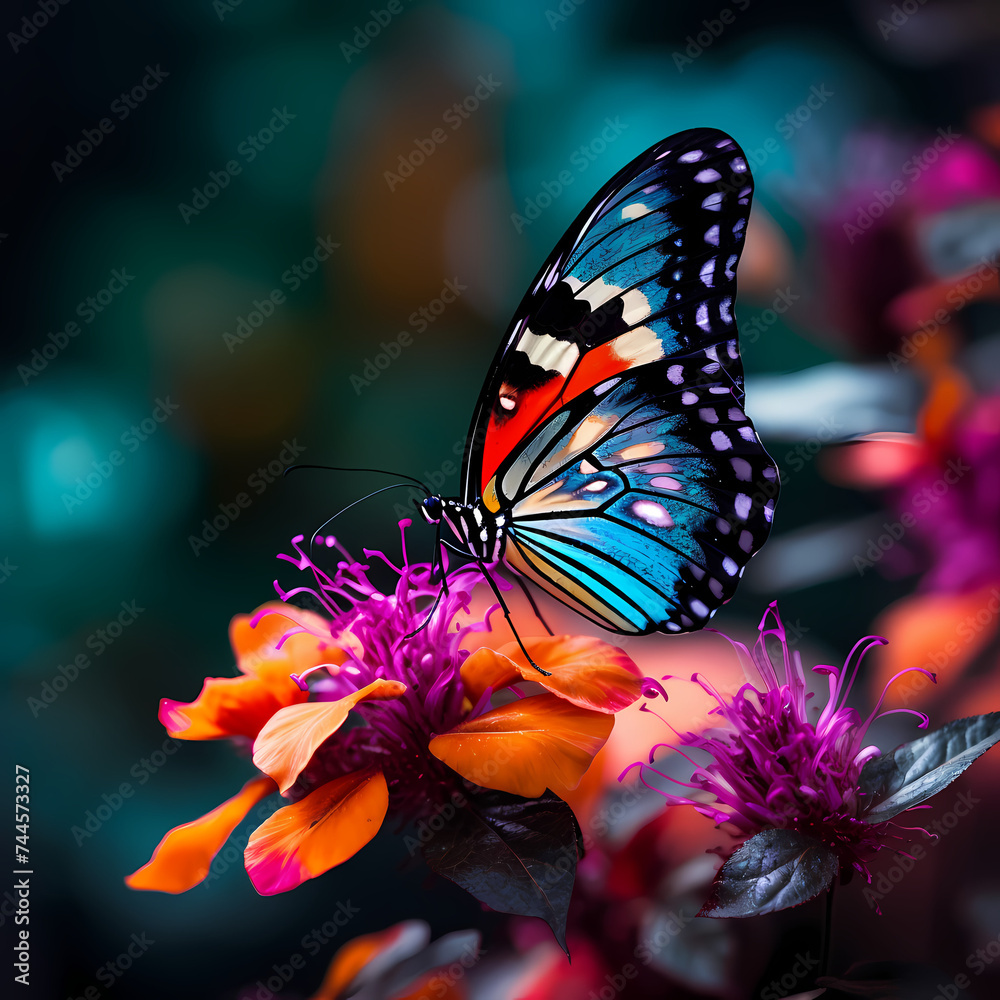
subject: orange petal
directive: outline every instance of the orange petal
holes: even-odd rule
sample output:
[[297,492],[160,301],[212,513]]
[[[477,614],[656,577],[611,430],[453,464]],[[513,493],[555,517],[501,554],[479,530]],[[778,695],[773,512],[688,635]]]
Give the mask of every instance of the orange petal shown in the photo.
[[291,664],[284,662],[261,662],[254,674],[228,678],[206,678],[198,698],[193,703],[184,703],[169,699],[161,699],[159,718],[172,737],[193,740],[213,739],[240,735],[253,740],[268,720],[282,708],[305,702],[309,696],[289,676]]
[[234,829],[258,802],[276,790],[274,783],[270,778],[258,777],[246,783],[239,793],[202,817],[174,828],[166,834],[155,849],[150,861],[125,879],[127,885],[132,889],[161,891],[175,894],[188,890],[205,879],[212,861]]
[[[251,615],[237,615],[231,620],[229,632],[230,640],[241,673],[252,674],[258,672],[261,665],[273,660],[287,661],[290,665],[288,672],[300,673],[309,667],[321,664],[332,658],[337,662],[343,662],[344,654],[334,646],[327,621],[313,612],[275,601],[261,606]],[[277,645],[288,631],[297,627],[305,628],[310,631],[289,636],[278,650]],[[251,622],[264,611],[272,612],[259,618],[255,627],[251,627]]]
[[[490,683],[496,689],[518,678],[538,683],[553,693],[581,708],[610,713],[615,713],[636,701],[641,696],[640,671],[630,657],[621,649],[594,637],[563,635],[523,640],[530,655],[537,665],[552,675],[547,677],[530,665],[516,642],[506,644],[498,651],[479,649],[469,659],[477,658],[469,674],[475,688],[485,680],[489,682],[475,696],[470,691],[469,698],[475,700]],[[466,670],[463,664],[462,675],[466,681]]]
[[520,675],[514,663],[506,656],[487,646],[482,646],[470,654],[461,666],[461,676],[467,696],[475,705],[487,689],[499,690],[505,688],[518,679]]
[[1000,593],[995,583],[979,590],[963,594],[932,593],[911,595],[892,604],[875,623],[873,631],[889,640],[889,645],[878,651],[877,668],[872,679],[872,692],[877,698],[891,677],[906,668],[915,667],[923,668],[936,674],[938,683],[934,684],[922,674],[910,673],[894,681],[886,696],[886,706],[912,707],[915,703],[923,703],[956,680],[964,668],[995,634],[999,623]]
[[324,741],[336,732],[359,702],[368,700],[397,698],[405,692],[406,686],[402,682],[378,679],[365,687],[337,701],[300,704],[281,709],[269,719],[260,731],[254,744],[253,759],[258,769],[270,775],[279,785],[280,792],[284,793],[292,786],[315,752]]
[[268,895],[285,891],[323,873],[347,860],[370,841],[380,829],[388,807],[388,789],[382,771],[369,767],[324,784],[296,803],[282,807],[269,817],[251,836],[244,854],[246,869],[258,893]]
[[425,947],[430,937],[429,926],[422,921],[412,920],[399,923],[383,931],[361,936],[348,942],[339,949],[332,960],[319,991],[311,1000],[338,1000],[355,981],[364,969],[377,975],[386,968],[415,954]]
[[548,788],[556,790],[576,788],[596,752],[605,744],[615,721],[609,714],[580,708],[555,695],[544,694],[525,698],[492,710],[431,740],[429,748],[434,755],[467,779],[483,786],[527,797],[539,796]]

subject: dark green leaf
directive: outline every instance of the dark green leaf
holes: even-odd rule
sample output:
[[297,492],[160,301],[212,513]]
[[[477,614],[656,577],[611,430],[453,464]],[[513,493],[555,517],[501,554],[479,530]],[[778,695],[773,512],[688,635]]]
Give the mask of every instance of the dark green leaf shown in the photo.
[[871,803],[862,816],[866,823],[884,822],[901,812],[932,797],[957,778],[974,760],[1000,740],[1000,711],[988,714],[956,720],[935,731],[868,762],[863,769],[859,781],[859,789],[871,796]]
[[540,917],[548,923],[561,947],[565,950],[566,916],[574,885],[578,856],[578,829],[572,810],[565,802],[550,792],[536,799],[526,799],[498,791],[484,789],[468,795],[466,805],[457,811],[453,819],[424,845],[423,853],[431,869],[450,879],[490,907],[504,913]]
[[698,916],[723,917],[747,917],[773,912],[801,904],[828,888],[839,868],[839,861],[834,851],[814,839],[792,830],[769,829],[749,838],[720,869],[713,884],[711,896]]

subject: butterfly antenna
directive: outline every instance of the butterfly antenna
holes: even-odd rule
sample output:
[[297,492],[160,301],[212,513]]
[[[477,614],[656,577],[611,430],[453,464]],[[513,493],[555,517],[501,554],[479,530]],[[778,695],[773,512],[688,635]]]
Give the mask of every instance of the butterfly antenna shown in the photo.
[[344,507],[329,518],[314,532],[310,540],[310,547],[314,544],[317,536],[334,520],[342,514],[361,503],[381,493],[398,488],[408,487],[409,483],[397,483],[389,486],[378,489],[356,500]]
[[432,494],[429,488],[420,480],[403,473],[371,468],[336,467],[314,464],[298,464],[287,467],[282,475],[287,475],[292,472],[303,469],[316,469],[330,471],[359,472],[371,472],[396,476],[401,479],[405,479],[421,488],[428,497]]
[[477,561],[480,569],[490,586],[503,611],[506,620],[521,650],[532,667],[544,676],[551,676],[551,672],[544,670],[536,664],[527,650],[514,625],[507,605],[495,581],[486,568],[485,564]]

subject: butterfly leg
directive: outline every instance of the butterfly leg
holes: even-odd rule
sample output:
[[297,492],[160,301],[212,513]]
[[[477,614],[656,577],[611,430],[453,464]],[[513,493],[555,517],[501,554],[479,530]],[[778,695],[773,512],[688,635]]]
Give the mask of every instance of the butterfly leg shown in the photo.
[[515,579],[528,601],[536,617],[544,627],[551,637],[555,634],[541,613],[527,584],[520,575],[515,575]]
[[551,676],[551,672],[544,670],[537,665],[528,652],[515,627],[506,603],[498,586],[482,561],[477,560],[477,564],[492,590],[501,608],[515,638],[520,648],[530,665],[541,674],[545,676]]
[[435,553],[432,563],[431,578],[440,575],[441,586],[424,620],[416,629],[404,636],[404,640],[408,640],[420,632],[428,625],[440,603],[442,597],[449,594],[447,578],[443,562],[443,546],[448,544],[441,539],[439,525],[435,540]]

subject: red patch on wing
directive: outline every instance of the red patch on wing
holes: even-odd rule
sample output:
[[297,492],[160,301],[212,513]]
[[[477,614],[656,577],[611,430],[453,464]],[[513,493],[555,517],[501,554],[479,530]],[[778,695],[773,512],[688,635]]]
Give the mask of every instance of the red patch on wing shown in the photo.
[[487,484],[507,457],[528,434],[563,405],[594,386],[633,368],[633,362],[616,354],[613,340],[585,351],[568,381],[556,373],[542,386],[534,389],[517,390],[517,409],[508,416],[502,414],[499,422],[496,411],[491,414],[483,450],[483,463],[481,485]]

